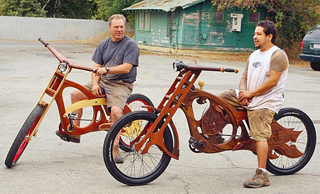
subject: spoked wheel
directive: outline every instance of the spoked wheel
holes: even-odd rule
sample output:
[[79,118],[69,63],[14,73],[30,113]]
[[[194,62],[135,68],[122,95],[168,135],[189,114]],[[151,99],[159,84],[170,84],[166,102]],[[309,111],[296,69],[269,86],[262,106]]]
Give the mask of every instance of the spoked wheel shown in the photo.
[[[141,185],[146,184],[154,180],[162,174],[168,165],[171,159],[172,158],[162,151],[155,145],[151,146],[146,154],[141,155],[141,151],[137,151],[133,148],[131,152],[124,152],[120,150],[121,155],[125,161],[120,164],[114,163],[113,153],[113,149],[116,137],[119,132],[123,135],[130,137],[130,141],[134,140],[142,132],[144,128],[149,129],[158,116],[154,114],[144,111],[135,111],[127,114],[120,118],[112,127],[105,138],[103,152],[104,161],[108,170],[113,177],[124,184],[131,185]],[[163,139],[166,147],[171,153],[173,148],[173,139],[169,128],[167,127],[164,132]]]
[[151,111],[153,110],[146,108],[141,107],[144,105],[148,105],[153,107],[154,106],[151,100],[146,96],[142,94],[134,93],[136,94],[131,94],[127,100],[127,105],[130,107],[131,111],[145,110],[149,112],[153,112]]
[[[153,111],[149,108],[144,108],[143,106],[145,105],[154,106],[151,100],[146,96],[142,94],[135,93],[130,95],[127,101],[127,105],[130,107],[131,111],[135,111],[144,110],[150,112],[152,112]],[[121,136],[119,145],[122,150],[127,152],[132,151],[132,150],[129,145],[130,141],[131,141],[130,137],[122,136]]]
[[295,145],[300,152],[304,154],[298,158],[290,158],[275,152],[279,158],[271,160],[267,159],[267,170],[274,174],[279,175],[287,175],[296,173],[300,170],[308,163],[312,156],[315,148],[316,142],[316,134],[315,129],[313,123],[309,117],[305,113],[298,109],[292,108],[284,108],[279,111],[275,118],[279,124],[286,128],[291,129],[295,131],[302,131],[298,137],[296,142],[289,142],[288,146]]
[[31,138],[30,136],[34,130],[40,120],[42,115],[43,115],[45,109],[46,108],[40,105],[37,105],[30,114],[24,123],[16,137],[8,153],[5,161],[5,165],[9,168],[13,167],[21,156],[28,144]]

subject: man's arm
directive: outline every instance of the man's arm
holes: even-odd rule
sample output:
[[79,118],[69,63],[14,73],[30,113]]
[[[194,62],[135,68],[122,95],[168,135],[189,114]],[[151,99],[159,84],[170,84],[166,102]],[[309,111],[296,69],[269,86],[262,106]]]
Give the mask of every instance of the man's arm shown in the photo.
[[101,76],[101,75],[106,73],[111,74],[122,74],[129,73],[131,69],[133,66],[132,64],[128,63],[123,63],[123,64],[115,66],[109,67],[108,66],[109,70],[108,73],[105,67],[100,67],[102,66],[95,68],[94,67],[95,74],[97,77]]
[[277,50],[272,54],[270,62],[270,75],[268,80],[264,82],[261,86],[252,91],[248,91],[246,90],[239,93],[239,100],[246,98],[251,98],[255,96],[258,96],[267,92],[271,90],[273,88],[272,87],[276,86],[281,76],[282,72],[286,70],[288,66],[288,62],[286,54],[283,50]]
[[239,90],[242,91],[247,90],[247,78],[248,70],[249,58],[247,61],[246,67],[241,78],[239,85]]
[[[92,84],[92,92],[96,97],[100,97],[98,96],[102,95],[102,93],[101,89],[99,85],[100,76],[98,75],[95,74],[97,73],[93,73],[91,74]],[[94,66],[93,69],[97,69],[101,67],[102,67],[102,65],[95,63],[94,62]]]
[[132,64],[128,63],[124,63],[122,64],[117,66],[111,67],[109,68],[109,72],[107,73],[112,74],[124,74],[129,73],[131,69],[133,66]]
[[[247,76],[248,72],[249,58],[247,61],[246,67],[241,78],[239,85],[239,90],[240,92],[243,91],[247,90]],[[249,102],[250,101],[246,98],[243,98],[241,101],[239,98],[239,101],[240,105],[245,106],[247,106]]]

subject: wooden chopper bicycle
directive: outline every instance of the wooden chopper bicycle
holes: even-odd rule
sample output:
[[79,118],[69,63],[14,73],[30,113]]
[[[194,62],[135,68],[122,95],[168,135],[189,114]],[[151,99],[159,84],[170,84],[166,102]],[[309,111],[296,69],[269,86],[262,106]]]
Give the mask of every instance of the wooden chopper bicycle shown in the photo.
[[[109,131],[111,124],[110,117],[110,113],[107,107],[107,99],[104,97],[97,98],[85,87],[73,81],[67,79],[67,77],[71,72],[71,70],[75,69],[93,72],[92,68],[80,65],[71,61],[61,54],[47,43],[39,38],[39,41],[58,59],[59,63],[53,75],[35,107],[29,115],[17,135],[8,153],[4,164],[9,168],[13,167],[17,162],[31,140],[37,133],[40,124],[50,107],[53,101],[56,101],[60,119],[59,132],[65,136],[65,141],[70,141],[67,135],[82,135],[87,133],[101,130],[102,131]],[[135,110],[139,110],[143,109],[140,105],[147,105],[152,107],[153,105],[149,98],[141,94],[131,94],[124,109],[124,114],[128,113]],[[77,102],[65,108],[65,103],[63,98],[64,90],[67,88],[75,88],[81,91],[86,95],[88,99]],[[74,110],[86,108],[90,108],[92,113],[90,119],[80,119],[85,120],[90,123],[85,126],[79,126],[73,125],[73,120],[77,120],[77,116],[73,112]],[[119,141],[120,148],[124,150],[129,149],[124,136],[121,136],[120,143]],[[150,107],[143,110],[151,111]]]
[[[208,67],[194,65],[185,65],[183,62],[179,61],[173,64],[174,69],[178,71],[178,75],[158,106],[152,113],[144,111],[137,111],[125,115],[114,124],[105,139],[103,152],[105,164],[108,170],[113,177],[124,184],[131,185],[141,185],[146,184],[154,180],[162,174],[170,162],[171,158],[179,159],[179,139],[177,130],[172,119],[178,108],[182,109],[186,117],[189,128],[190,135],[189,144],[190,149],[196,153],[215,153],[230,150],[234,151],[239,150],[248,150],[256,154],[256,150],[255,141],[248,136],[249,128],[246,109],[242,108],[237,109],[231,106],[216,96],[203,90],[202,91],[203,83],[199,82],[200,90],[194,86],[195,82],[202,71],[239,72],[235,69]],[[283,108],[275,116],[271,125],[272,129],[272,135],[268,140],[269,148],[267,164],[267,170],[276,175],[286,175],[295,173],[302,169],[309,161],[313,154],[316,143],[316,135],[314,126],[310,118],[302,111],[295,108]],[[116,164],[113,159],[112,154],[112,149],[116,136],[121,130],[121,134],[131,138],[130,142],[131,152],[122,153],[124,160],[124,164]],[[194,108],[200,104],[208,104],[200,119],[195,119]]]

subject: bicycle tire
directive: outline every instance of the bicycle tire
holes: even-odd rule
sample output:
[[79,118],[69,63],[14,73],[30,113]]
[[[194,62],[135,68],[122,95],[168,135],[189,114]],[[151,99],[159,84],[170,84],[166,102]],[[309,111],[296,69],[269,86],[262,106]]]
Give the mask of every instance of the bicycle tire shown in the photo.
[[[145,105],[154,106],[151,100],[146,96],[142,94],[138,93],[133,93],[135,94],[131,94],[127,100],[126,104],[130,107],[131,111],[145,110],[149,112],[153,112],[151,108],[144,108],[141,106]],[[120,137],[119,147],[124,151],[128,152],[132,151],[132,150],[128,144],[129,140],[127,138],[123,137],[121,139]]]
[[149,108],[147,109],[140,106],[143,105],[148,105],[154,107],[154,105],[150,99],[146,96],[142,94],[138,93],[133,93],[135,94],[131,94],[127,100],[127,104],[130,108],[132,111],[143,110],[148,110],[146,111],[151,112],[153,111]]
[[46,108],[40,105],[37,105],[32,111],[27,118],[17,135],[8,153],[5,161],[5,165],[9,168],[13,167],[17,162],[26,148],[29,142],[29,136],[34,130],[36,126],[40,120],[44,112],[45,109]]
[[274,117],[278,122],[281,125],[287,128],[293,128],[293,130],[302,131],[298,137],[297,141],[295,144],[299,150],[299,151],[303,153],[303,156],[296,158],[289,158],[283,155],[276,153],[279,157],[279,158],[273,160],[267,159],[267,170],[272,173],[276,175],[288,175],[293,174],[299,171],[304,167],[305,167],[310,160],[314,152],[316,143],[316,135],[315,128],[311,119],[302,111],[298,109],[289,107],[290,108],[284,108],[280,110],[278,114]]
[[[114,142],[117,135],[122,129],[129,130],[136,132],[132,139],[135,139],[140,133],[145,126],[141,126],[144,124],[153,123],[156,119],[158,115],[145,111],[137,111],[126,114],[122,117],[114,124],[109,132],[106,137],[104,143],[103,152],[103,156],[105,164],[108,170],[113,177],[120,182],[130,186],[137,185],[143,185],[153,181],[161,175],[167,167],[171,159],[172,158],[162,151],[155,145],[150,147],[148,153],[142,155],[134,149],[132,152],[123,152],[122,155],[125,161],[121,164],[117,164],[114,162],[112,149],[113,149]],[[172,153],[173,146],[173,142],[172,135],[169,128],[168,129],[168,125],[164,132],[164,142],[167,149]]]

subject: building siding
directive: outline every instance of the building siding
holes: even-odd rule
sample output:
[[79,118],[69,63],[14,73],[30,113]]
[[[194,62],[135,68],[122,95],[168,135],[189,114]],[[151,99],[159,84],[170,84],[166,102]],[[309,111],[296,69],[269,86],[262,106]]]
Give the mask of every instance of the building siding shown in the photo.
[[[166,47],[174,49],[190,49],[213,50],[244,51],[249,51],[254,49],[254,45],[252,39],[256,23],[249,23],[249,10],[231,9],[225,10],[224,15],[224,20],[221,22],[214,22],[212,18],[213,10],[215,9],[212,5],[210,0],[204,1],[206,2],[199,3],[185,9],[177,8],[173,13],[161,11],[150,11],[150,31],[143,31],[137,30],[138,21],[136,24],[135,37],[137,42],[140,44],[155,46]],[[230,15],[234,13],[239,14],[243,14],[243,18],[241,20],[241,31],[232,31],[232,25],[233,19]],[[259,20],[265,19],[264,11],[258,8]],[[138,17],[139,12],[136,12],[136,21]],[[173,18],[170,14],[174,14]]]
[[[142,44],[147,45],[165,47],[169,47],[170,39],[167,35],[168,30],[167,21],[168,23],[167,13],[165,12],[152,12],[150,15],[150,29],[149,31],[139,30],[139,23],[137,19],[136,19],[135,25],[135,40],[136,40],[138,44]],[[136,12],[136,18],[137,18],[138,18],[138,14],[141,12]]]

